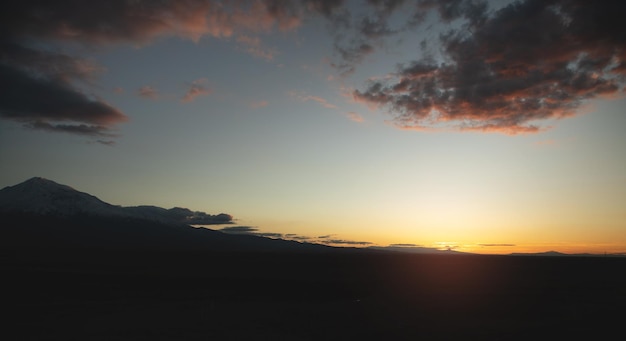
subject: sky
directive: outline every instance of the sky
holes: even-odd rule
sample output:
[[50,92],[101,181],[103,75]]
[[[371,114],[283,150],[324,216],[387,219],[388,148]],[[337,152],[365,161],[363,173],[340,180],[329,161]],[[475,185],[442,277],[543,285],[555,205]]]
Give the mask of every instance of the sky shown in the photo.
[[624,4],[619,2],[571,0],[477,1],[466,0],[258,1],[15,1],[0,16],[0,187],[11,186],[37,175],[70,186],[113,204],[125,206],[150,205],[232,215],[235,223],[224,230],[342,246],[411,246],[490,254],[555,250],[568,253],[626,253],[626,97],[626,32],[623,28]]

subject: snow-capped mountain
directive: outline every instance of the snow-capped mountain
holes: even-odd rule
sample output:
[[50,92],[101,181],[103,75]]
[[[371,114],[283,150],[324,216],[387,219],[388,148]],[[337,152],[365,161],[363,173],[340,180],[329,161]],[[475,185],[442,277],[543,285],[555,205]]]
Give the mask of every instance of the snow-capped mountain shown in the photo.
[[37,176],[17,185],[6,187],[0,191],[0,212],[15,212],[39,214],[69,216],[80,214],[85,214],[103,216],[122,216],[127,215],[121,207],[112,205],[102,201],[96,197],[86,193],[78,191],[69,186],[60,184]]
[[214,215],[178,207],[167,209],[154,206],[123,207],[109,204],[91,195],[44,178],[32,178],[22,183],[0,189],[0,258],[27,254],[31,257],[46,259],[53,255],[89,250],[105,258],[116,257],[124,263],[124,256],[110,256],[122,250],[139,254],[147,252],[191,251],[195,252],[214,251],[227,252],[285,251],[326,252],[332,248],[326,246],[265,238],[248,235],[232,235],[205,228],[195,228],[188,225],[232,224],[232,216],[222,213]]
[[6,187],[0,191],[0,213],[20,213],[40,215],[69,216],[86,215],[90,216],[132,218],[164,222],[170,222],[205,225],[230,223],[232,219],[230,215],[222,213],[217,215],[212,215],[201,212],[196,212],[183,208],[177,208],[168,209],[152,206],[145,206],[125,207],[113,205],[105,202],[92,195],[76,190],[72,187],[39,177],[34,177],[20,184]]

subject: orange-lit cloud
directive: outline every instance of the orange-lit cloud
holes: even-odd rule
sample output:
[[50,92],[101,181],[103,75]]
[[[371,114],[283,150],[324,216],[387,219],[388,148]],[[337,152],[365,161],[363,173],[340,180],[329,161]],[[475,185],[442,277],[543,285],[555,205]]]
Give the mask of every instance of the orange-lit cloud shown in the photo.
[[321,97],[317,96],[313,96],[302,93],[291,91],[293,92],[289,92],[290,96],[297,98],[302,101],[305,102],[309,101],[313,101],[318,103],[324,107],[330,109],[335,109],[339,108],[335,105],[329,102],[325,99]]
[[621,34],[623,4],[608,2],[556,1],[552,2],[522,1],[507,6],[496,12],[489,12],[486,6],[478,6],[476,2],[459,0],[454,2],[421,1],[419,7],[425,10],[436,9],[444,23],[456,19],[463,19],[466,23],[440,36],[439,40],[445,60],[438,60],[427,53],[407,64],[400,65],[389,79],[371,79],[365,89],[353,91],[355,99],[374,108],[386,108],[400,127],[424,129],[445,127],[463,131],[498,132],[508,134],[532,133],[549,129],[541,123],[550,119],[571,117],[588,99],[614,97],[623,92],[626,80],[621,73],[626,47],[626,37]]
[[359,123],[364,122],[364,118],[362,116],[355,112],[348,112],[347,115],[348,118],[352,121]]

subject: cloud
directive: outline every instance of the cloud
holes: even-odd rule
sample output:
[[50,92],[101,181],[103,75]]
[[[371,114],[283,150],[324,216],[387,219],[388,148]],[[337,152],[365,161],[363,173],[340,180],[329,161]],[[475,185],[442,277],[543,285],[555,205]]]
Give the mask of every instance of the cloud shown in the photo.
[[371,80],[363,90],[356,90],[353,94],[357,101],[389,110],[394,116],[394,124],[400,128],[496,132],[511,134],[538,132],[548,128],[542,122],[572,116],[585,101],[603,96],[620,94],[626,81],[624,71],[626,64],[626,35],[622,34],[622,15],[626,6],[617,2],[590,2],[572,0],[552,1],[527,0],[513,3],[495,12],[489,12],[486,5],[480,2],[459,0],[441,2],[421,1],[422,8],[435,8],[444,22],[463,17],[466,22],[460,27],[451,29],[438,38],[444,58],[437,60],[427,54],[398,67],[390,80]]
[[488,247],[512,247],[517,245],[515,244],[505,244],[499,243],[501,244],[495,243],[488,243],[486,244],[478,244],[479,246]]
[[105,127],[96,125],[90,125],[80,124],[76,125],[58,124],[51,124],[47,122],[43,121],[36,121],[25,124],[24,126],[35,130],[39,130],[55,132],[62,132],[76,134],[80,135],[97,136],[109,137],[116,136],[109,132],[109,129]]
[[264,233],[255,233],[255,235],[268,238],[279,239],[283,237],[283,234],[279,233],[276,233],[266,232]]
[[190,102],[194,100],[200,96],[207,96],[213,92],[208,86],[208,81],[205,77],[194,81],[186,85],[188,87],[187,91],[181,100],[181,101],[186,103]]
[[148,85],[146,85],[138,89],[137,93],[140,97],[153,100],[157,100],[159,97],[159,91],[153,87]]
[[225,227],[219,230],[226,233],[239,234],[255,234],[258,230],[259,229],[255,227],[245,226],[233,226],[229,227]]
[[346,115],[350,120],[355,122],[360,123],[364,122],[364,118],[362,116],[355,112],[348,112]]
[[246,35],[241,35],[235,40],[244,46],[244,50],[249,54],[255,57],[271,61],[277,53],[276,50],[269,48],[263,46],[259,37],[253,37]]
[[[260,232],[258,228],[249,226],[232,226],[230,227],[225,227],[219,230],[225,233],[234,234],[250,235],[267,238],[277,239],[281,239],[285,236],[281,233],[265,232]],[[287,239],[293,239],[292,237]]]
[[367,245],[371,245],[374,243],[363,241],[356,241],[340,239],[325,239],[320,242],[324,244],[343,245],[358,245],[362,246]]
[[215,215],[208,214],[204,212],[196,211],[193,212],[189,210],[183,209],[187,212],[184,216],[183,222],[187,224],[194,225],[209,225],[228,224],[232,223],[233,217],[232,215],[224,213],[220,213]]
[[251,108],[255,109],[267,106],[269,103],[269,102],[265,100],[260,100],[262,101],[255,101],[250,103],[249,106]]
[[407,30],[407,28],[415,26],[414,20],[400,20],[391,18],[394,13],[404,16],[408,13],[415,11],[423,11],[415,3],[402,0],[368,0],[360,5],[358,11],[351,9],[336,10],[334,15],[330,21],[330,30],[333,34],[334,38],[333,48],[337,59],[331,62],[331,66],[338,70],[341,76],[345,77],[355,72],[357,66],[364,61],[366,57],[387,46],[386,39]]
[[[97,97],[90,96],[77,89],[70,81],[71,79],[86,80],[90,77],[91,72],[78,66],[81,62],[62,55],[50,53],[36,53],[36,60],[26,59],[16,62],[10,59],[20,56],[21,52],[9,49],[4,55],[0,56],[0,87],[3,92],[0,98],[0,118],[21,122],[27,127],[41,130],[81,134],[86,135],[109,135],[107,132],[112,125],[128,120],[124,114]],[[47,56],[52,59],[48,63],[38,60]],[[51,64],[57,63],[58,68]]]
[[109,140],[96,140],[96,144],[97,143],[108,146],[113,146],[117,143],[115,141]]
[[399,244],[390,244],[389,247],[418,247],[420,246],[416,244],[406,243],[401,243]]
[[314,239],[311,237],[307,236],[295,235],[291,234],[287,234],[286,236],[285,234],[285,238],[293,240],[302,241],[308,241]]
[[[158,37],[175,35],[197,41],[204,36],[211,36],[219,38],[232,36],[236,31],[251,31],[255,32],[268,31],[276,27],[281,30],[290,30],[300,25],[300,20],[308,6],[303,3],[290,4],[284,1],[274,0],[241,2],[235,1],[186,0],[180,1],[117,1],[113,3],[84,3],[67,0],[60,0],[52,2],[36,2],[26,1],[14,4],[0,25],[2,31],[12,35],[33,36],[52,39],[68,40],[92,43],[146,43]],[[304,1],[308,3],[321,3],[321,1]],[[312,6],[321,9],[325,6]]]
[[318,103],[324,107],[330,109],[337,109],[337,106],[329,102],[325,99],[321,97],[316,96],[306,95],[305,93],[301,93],[292,91],[293,92],[289,92],[290,96],[294,97],[302,101],[302,102],[313,101]]

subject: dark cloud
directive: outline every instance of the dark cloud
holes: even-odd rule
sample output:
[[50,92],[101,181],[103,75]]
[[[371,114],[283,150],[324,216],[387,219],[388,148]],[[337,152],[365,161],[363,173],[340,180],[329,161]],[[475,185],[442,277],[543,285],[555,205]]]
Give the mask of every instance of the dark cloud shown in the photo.
[[389,247],[418,247],[420,246],[416,244],[406,243],[401,243],[399,244],[390,244]]
[[[110,125],[128,120],[125,115],[103,101],[89,96],[78,90],[65,78],[70,77],[76,77],[78,70],[63,62],[59,63],[61,67],[68,66],[69,72],[47,70],[53,67],[48,64],[41,66],[27,60],[21,64],[7,62],[8,58],[1,58],[0,63],[0,111],[0,117],[20,122],[24,122],[26,126],[36,129],[52,131],[75,133],[85,135],[110,136],[108,132]],[[53,58],[59,55],[50,54]],[[61,125],[57,122],[68,122]]]
[[477,24],[485,20],[488,8],[488,2],[483,0],[422,0],[417,3],[415,17],[417,17],[425,11],[435,9],[443,21],[448,22],[460,18],[465,18],[469,20],[471,24]]
[[247,226],[233,226],[229,227],[225,227],[219,230],[226,233],[241,234],[253,234],[257,232],[259,228]]
[[374,243],[363,241],[357,241],[338,239],[325,239],[322,241],[320,241],[324,244],[347,245],[371,245]]
[[187,224],[194,225],[207,225],[228,224],[232,223],[233,218],[230,214],[222,213],[215,215],[208,214],[204,212],[197,211],[191,212],[193,211],[186,210],[190,212],[184,215],[183,222]]
[[293,240],[304,241],[314,239],[314,238],[308,236],[304,236],[291,233],[283,235],[285,238]]
[[[255,236],[276,239],[280,239],[288,235],[283,235],[282,233],[264,232],[259,232],[259,229],[255,227],[245,226],[233,226],[231,227],[225,227],[219,230],[225,233],[234,234],[254,235]],[[291,239],[293,238],[288,238]]]
[[215,215],[208,214],[200,211],[193,211],[186,208],[177,207],[169,209],[153,206],[144,206],[123,207],[123,209],[128,213],[133,216],[141,218],[154,219],[161,221],[165,221],[188,224],[189,225],[206,225],[231,224],[233,219],[231,215],[223,213]]
[[545,128],[537,122],[571,116],[587,100],[620,92],[626,80],[623,71],[626,58],[626,34],[622,27],[622,18],[626,5],[620,2],[591,2],[571,0],[553,1],[528,0],[514,3],[490,14],[485,4],[480,2],[456,0],[436,2],[422,1],[423,6],[434,6],[445,21],[463,17],[467,23],[440,36],[444,60],[435,61],[430,57],[423,57],[399,67],[392,80],[373,81],[363,90],[355,90],[354,95],[356,100],[389,109],[395,116],[395,124],[401,128],[434,130],[445,129],[496,131],[511,134],[540,131]]
[[109,140],[96,140],[96,144],[97,143],[108,146],[113,146],[117,143],[115,141]]
[[279,233],[275,233],[267,232],[265,233],[255,233],[255,235],[268,238],[278,239],[283,238],[283,234]]
[[51,124],[47,122],[41,121],[36,121],[25,124],[24,126],[31,129],[55,132],[62,132],[76,134],[80,135],[97,136],[109,137],[114,136],[110,133],[108,128],[102,126],[81,124],[77,125],[55,124]]

